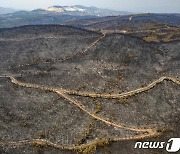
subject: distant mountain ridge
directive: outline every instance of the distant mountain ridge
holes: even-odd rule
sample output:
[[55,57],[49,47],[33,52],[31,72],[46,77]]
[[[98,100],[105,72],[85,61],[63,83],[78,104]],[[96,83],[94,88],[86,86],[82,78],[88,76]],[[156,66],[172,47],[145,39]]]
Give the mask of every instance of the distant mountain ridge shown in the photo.
[[[95,7],[87,7],[79,5],[75,5],[73,6],[52,6],[45,9],[37,9],[40,10],[42,13],[42,11],[46,12],[45,11],[53,13],[57,13],[69,15],[76,15],[81,16],[85,15],[102,16],[109,16],[126,15],[131,13],[124,11],[118,11],[107,9],[103,9]],[[38,10],[34,10],[32,11],[36,11]]]
[[16,27],[26,25],[39,25],[58,24],[69,25],[89,29],[106,29],[113,30],[115,29],[122,30],[135,27],[136,25],[138,29],[142,29],[142,27],[147,27],[147,23],[153,29],[152,25],[157,24],[161,24],[166,25],[166,24],[174,26],[179,26],[180,24],[179,20],[180,14],[128,14],[128,12],[124,12],[111,10],[107,9],[102,9],[94,7],[88,7],[77,5],[73,6],[54,6],[44,9],[39,8],[31,11],[17,11],[13,13],[4,14],[0,14],[0,28],[5,28]]
[[0,28],[4,28],[15,27],[25,25],[36,25],[55,24],[63,24],[70,21],[83,19],[96,18],[106,16],[115,16],[124,15],[128,14],[128,12],[124,12],[111,10],[107,9],[101,9],[94,7],[88,7],[77,5],[73,6],[54,6],[44,9],[41,8],[30,11],[19,11],[12,13],[4,14],[0,14]]
[[46,9],[47,11],[56,12],[64,12],[68,11],[72,12],[77,11],[81,12],[85,12],[86,10],[79,7],[73,6],[54,6],[50,7]]
[[9,8],[0,7],[0,15],[3,14],[13,13],[17,11],[16,10]]

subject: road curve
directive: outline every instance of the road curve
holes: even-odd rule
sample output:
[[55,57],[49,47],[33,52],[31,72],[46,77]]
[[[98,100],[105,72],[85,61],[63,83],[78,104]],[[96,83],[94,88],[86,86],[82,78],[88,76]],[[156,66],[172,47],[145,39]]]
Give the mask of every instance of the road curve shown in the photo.
[[76,95],[92,97],[114,98],[118,98],[131,96],[148,90],[154,87],[165,80],[168,80],[178,85],[180,85],[180,81],[175,78],[171,77],[162,77],[152,82],[146,86],[127,92],[119,94],[100,94],[84,92],[79,92],[70,90],[66,90],[61,88],[57,88],[40,85],[31,83],[27,83],[20,81],[19,81],[15,78],[13,76],[3,75],[4,76],[0,76],[0,78],[9,78],[11,81],[13,83],[20,86],[30,88],[34,88],[48,91],[56,93],[61,97],[70,102],[76,106],[84,112],[93,118],[102,122],[109,125],[123,129],[129,130],[131,131],[140,132],[141,134],[123,138],[119,137],[112,137],[101,139],[97,139],[89,142],[85,144],[83,144],[76,146],[75,145],[65,146],[54,143],[44,139],[36,139],[17,141],[12,142],[10,141],[0,141],[0,146],[4,146],[7,145],[12,147],[16,147],[29,145],[42,146],[47,146],[59,149],[74,150],[84,149],[85,148],[92,145],[98,145],[99,142],[119,141],[128,140],[133,140],[142,139],[150,137],[154,137],[159,135],[163,132],[159,131],[159,127],[147,128],[140,128],[129,126],[127,126],[121,123],[117,123],[112,121],[107,120],[87,110],[86,107],[70,97],[67,95]]

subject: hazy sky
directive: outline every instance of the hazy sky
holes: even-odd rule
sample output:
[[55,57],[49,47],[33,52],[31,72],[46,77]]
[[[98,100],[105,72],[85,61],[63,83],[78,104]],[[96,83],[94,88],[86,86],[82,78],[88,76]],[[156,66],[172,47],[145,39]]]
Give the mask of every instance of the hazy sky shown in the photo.
[[29,10],[39,8],[46,8],[50,6],[57,5],[77,5],[94,6],[102,8],[106,8],[118,10],[123,11],[145,12],[159,12],[166,13],[164,12],[171,13],[180,13],[180,0],[0,0],[0,7],[5,7],[19,9],[25,9]]

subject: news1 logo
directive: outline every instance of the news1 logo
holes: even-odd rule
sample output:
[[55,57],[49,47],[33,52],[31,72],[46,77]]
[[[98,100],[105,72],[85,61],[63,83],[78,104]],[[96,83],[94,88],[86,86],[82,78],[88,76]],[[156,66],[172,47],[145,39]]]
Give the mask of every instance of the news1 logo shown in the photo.
[[134,148],[138,149],[136,148],[143,149],[163,149],[166,145],[166,150],[169,152],[178,152],[180,149],[180,138],[173,138],[169,139],[167,143],[163,142],[136,142],[135,146],[134,147]]

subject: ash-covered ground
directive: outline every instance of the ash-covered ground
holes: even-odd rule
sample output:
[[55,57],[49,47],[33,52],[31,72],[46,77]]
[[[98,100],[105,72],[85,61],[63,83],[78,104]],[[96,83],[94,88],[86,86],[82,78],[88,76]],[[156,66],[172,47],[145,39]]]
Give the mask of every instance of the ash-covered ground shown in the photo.
[[[59,88],[81,92],[104,94],[119,94],[141,88],[162,77],[171,77],[179,80],[180,72],[180,54],[179,49],[180,45],[179,41],[162,42],[156,43],[147,42],[138,37],[127,34],[117,33],[106,33],[86,30],[69,26],[47,25],[49,26],[25,26],[17,28],[5,29],[0,30],[0,92],[0,143],[11,142],[17,142],[25,140],[40,139],[46,140],[59,145],[74,146],[85,144],[98,139],[115,137],[124,138],[129,138],[142,133],[116,127],[94,118],[71,102],[54,92],[31,87],[27,87],[12,83],[10,78],[2,76],[11,76],[15,78],[20,82],[41,85],[53,88]],[[138,141],[163,141],[167,142],[169,138],[180,136],[179,130],[180,126],[180,108],[179,104],[180,96],[180,86],[172,81],[164,80],[164,81],[145,91],[135,95],[122,98],[113,99],[84,97],[85,96],[68,95],[68,97],[79,102],[82,105],[90,112],[109,121],[137,128],[151,128],[155,127],[164,128],[168,128],[161,135],[137,140],[131,139],[115,142],[110,142],[102,146],[97,146],[97,150],[89,150],[98,154],[110,153],[115,154],[124,153],[145,154],[166,153],[166,149],[134,149],[134,144]],[[13,146],[9,143],[0,145],[0,153],[5,154],[38,154],[42,153],[47,154],[62,153],[67,154],[76,152],[73,150],[63,150],[47,146],[33,145],[27,144],[19,146]]]

